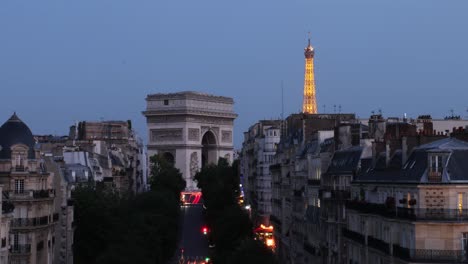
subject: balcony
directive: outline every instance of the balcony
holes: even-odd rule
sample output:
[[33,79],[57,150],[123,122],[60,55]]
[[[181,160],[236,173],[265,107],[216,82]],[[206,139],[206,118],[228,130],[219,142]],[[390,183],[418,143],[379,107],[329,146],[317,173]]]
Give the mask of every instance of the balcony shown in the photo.
[[20,172],[18,173],[26,172],[27,170],[27,168],[26,167],[21,165],[17,165],[17,166],[12,167],[12,172]]
[[322,193],[322,199],[341,200],[349,200],[351,196],[350,191],[348,190],[323,190]]
[[389,244],[379,239],[375,238],[371,236],[368,236],[368,246],[381,251],[387,254],[390,254],[390,249]]
[[26,200],[45,199],[54,198],[55,196],[55,190],[53,189],[45,189],[43,190],[25,190],[5,191],[4,190],[3,195],[6,199],[13,200]]
[[307,184],[312,186],[316,186],[320,185],[321,181],[320,179],[308,179],[307,182]]
[[57,219],[55,219],[55,214],[54,217],[54,221],[49,221],[49,216],[38,217],[34,218],[14,218],[11,222],[11,228],[15,228],[19,229],[26,228],[30,228],[43,227],[58,221],[58,213],[57,215]]
[[442,180],[442,172],[440,171],[430,171],[428,174],[428,181],[431,182],[441,182]]
[[350,230],[345,228],[343,228],[342,231],[343,236],[349,239],[359,243],[363,245],[365,244],[365,239],[364,235],[361,234]]
[[417,249],[410,249],[402,247],[398,245],[393,245],[393,255],[401,259],[409,262],[430,263],[435,263],[433,262],[442,263],[468,263],[468,259],[465,251],[461,250],[439,250]]
[[349,209],[357,211],[361,213],[369,214],[373,214],[383,216],[389,218],[394,218],[407,220],[414,221],[442,221],[459,222],[468,221],[468,209],[464,209],[460,210],[456,209],[428,208],[418,208],[388,207],[384,204],[376,204],[358,201],[348,201],[345,206]]
[[25,244],[21,245],[12,245],[10,251],[13,254],[30,254],[31,252],[31,245],[29,244]]

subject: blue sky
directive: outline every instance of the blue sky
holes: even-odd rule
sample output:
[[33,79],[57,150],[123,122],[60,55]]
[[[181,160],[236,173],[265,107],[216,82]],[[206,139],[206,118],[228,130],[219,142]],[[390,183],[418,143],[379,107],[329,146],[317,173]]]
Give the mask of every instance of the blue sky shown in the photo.
[[353,112],[362,117],[368,117],[371,111],[381,108],[385,116],[429,114],[442,118],[453,108],[458,115],[466,116],[468,88],[468,0],[398,0],[386,1],[364,0],[240,0],[236,1],[208,0],[75,0],[1,0],[0,5],[0,120],[6,120],[14,110],[38,134],[66,134],[74,120],[132,119],[139,133],[146,138],[145,121],[140,112],[145,108],[145,96],[150,93],[192,90],[234,97],[236,104],[235,146],[240,146],[243,132],[258,119],[279,117],[281,112],[281,81],[284,82],[285,115],[299,111],[302,103],[304,48],[309,30],[312,35],[312,43],[316,50],[316,80],[319,111],[333,112],[333,105],[342,105],[342,112]]

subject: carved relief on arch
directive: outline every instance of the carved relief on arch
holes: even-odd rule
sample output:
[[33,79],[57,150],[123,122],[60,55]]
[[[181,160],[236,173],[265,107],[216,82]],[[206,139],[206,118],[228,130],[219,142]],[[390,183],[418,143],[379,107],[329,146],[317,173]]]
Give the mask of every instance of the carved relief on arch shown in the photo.
[[224,143],[231,143],[232,141],[232,131],[224,130],[221,131],[222,136],[222,140],[220,140]]
[[228,161],[226,162],[231,163],[231,155],[230,154],[227,154],[223,157]]
[[200,130],[197,128],[189,128],[188,131],[188,139],[191,141],[199,141],[200,139]]
[[192,179],[199,170],[198,163],[198,154],[197,152],[193,152],[190,157],[190,175]]

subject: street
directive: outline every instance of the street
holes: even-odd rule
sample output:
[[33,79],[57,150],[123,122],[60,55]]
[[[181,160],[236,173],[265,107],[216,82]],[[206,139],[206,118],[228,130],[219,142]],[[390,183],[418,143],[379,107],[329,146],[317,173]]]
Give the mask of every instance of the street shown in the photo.
[[182,263],[181,253],[183,249],[183,263],[202,263],[208,256],[208,242],[206,237],[202,231],[204,225],[202,212],[204,211],[201,203],[186,205],[181,207],[181,221],[182,231],[179,238],[179,249],[177,253],[177,263]]

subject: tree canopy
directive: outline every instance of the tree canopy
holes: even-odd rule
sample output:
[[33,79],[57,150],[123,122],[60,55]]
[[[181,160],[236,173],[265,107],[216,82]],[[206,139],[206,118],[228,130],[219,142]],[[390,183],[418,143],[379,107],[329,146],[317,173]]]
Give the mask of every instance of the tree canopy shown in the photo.
[[119,264],[142,263],[160,264],[165,263],[172,257],[176,249],[179,230],[180,200],[180,193],[185,187],[185,183],[180,172],[161,158],[157,156],[150,158],[152,162],[150,183],[151,191],[133,196],[119,194],[111,188],[87,185],[78,187],[73,191],[72,196],[75,202],[75,219],[76,225],[74,247],[75,245],[75,264],[115,263]]
[[[194,178],[197,182],[197,186],[201,189],[206,209],[206,221],[212,231],[209,235],[210,242],[215,245],[213,259],[213,263],[260,263],[258,262],[245,262],[241,254],[257,254],[262,257],[262,261],[271,259],[275,260],[273,253],[264,244],[256,242],[253,238],[253,225],[246,211],[239,206],[238,199],[240,192],[240,180],[237,172],[238,168],[238,161],[235,161],[231,167],[226,160],[221,158],[217,165],[212,164],[204,167]],[[273,261],[268,263],[278,263]]]

